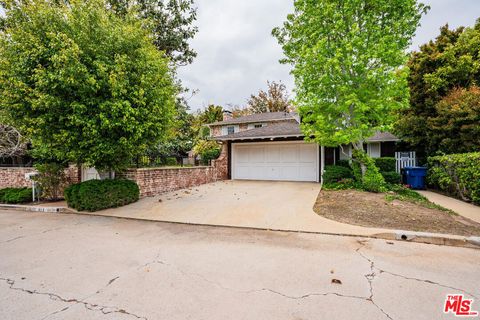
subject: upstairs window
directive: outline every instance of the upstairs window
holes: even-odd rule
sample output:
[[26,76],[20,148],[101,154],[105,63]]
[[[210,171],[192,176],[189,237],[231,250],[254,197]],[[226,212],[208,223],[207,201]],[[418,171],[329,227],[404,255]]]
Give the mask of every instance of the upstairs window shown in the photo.
[[248,129],[251,130],[249,129],[260,128],[266,126],[266,123],[253,123],[248,124]]
[[229,135],[235,133],[235,127],[233,126],[228,126],[227,129],[227,134]]

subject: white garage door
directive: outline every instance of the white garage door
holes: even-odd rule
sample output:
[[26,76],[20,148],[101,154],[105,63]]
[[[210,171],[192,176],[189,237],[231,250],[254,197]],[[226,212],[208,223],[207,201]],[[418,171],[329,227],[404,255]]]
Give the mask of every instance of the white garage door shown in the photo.
[[318,181],[318,145],[302,142],[270,142],[268,143],[246,143],[232,144],[232,179],[265,180],[304,181]]

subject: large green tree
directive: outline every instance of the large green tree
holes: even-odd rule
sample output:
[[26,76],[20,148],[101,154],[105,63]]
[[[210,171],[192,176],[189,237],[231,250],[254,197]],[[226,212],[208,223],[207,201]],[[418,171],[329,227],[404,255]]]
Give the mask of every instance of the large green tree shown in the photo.
[[[185,65],[191,63],[196,56],[196,52],[189,46],[189,40],[193,38],[199,29],[194,25],[197,15],[196,8],[194,5],[194,0],[106,0],[106,7],[122,17],[134,11],[137,16],[145,21],[143,25],[148,27],[152,33],[152,40],[158,49],[164,51],[171,61],[177,65]],[[5,0],[0,2],[0,6],[10,10],[14,7],[20,8],[25,1],[21,0]],[[73,1],[69,0],[49,0],[53,4],[64,4],[68,5]],[[7,22],[0,17],[0,28]]]
[[475,85],[467,89],[463,88],[455,88],[446,96],[435,105],[435,115],[428,118],[426,122],[426,127],[429,133],[429,137],[437,143],[435,147],[445,153],[464,153],[480,151],[480,88]]
[[7,112],[17,128],[30,139],[36,155],[84,164],[102,169],[123,169],[134,157],[165,137],[174,116],[176,90],[168,58],[152,44],[152,36],[142,25],[142,21],[130,14],[120,17],[107,10],[104,2],[100,0],[72,1],[67,5],[62,3],[55,5],[49,0],[36,0],[9,7],[6,3],[6,28],[0,34],[0,108]]
[[[450,146],[456,144],[458,150],[468,151],[469,144],[462,145],[462,138],[451,143],[442,143],[445,141],[455,141],[455,136],[459,138],[460,131],[444,130],[438,130],[438,126],[434,125],[435,121],[431,121],[439,116],[438,110],[442,110],[441,117],[445,117],[446,112],[445,105],[450,99],[440,105],[440,101],[456,88],[467,88],[471,86],[480,84],[480,21],[472,28],[459,28],[455,30],[450,30],[447,25],[440,29],[440,34],[435,40],[421,46],[419,51],[413,53],[408,63],[410,70],[408,81],[411,93],[410,102],[410,107],[401,111],[399,119],[395,127],[396,132],[401,138],[409,143],[422,155],[435,153],[436,151],[455,152]],[[451,117],[456,116],[455,110],[452,110]],[[468,121],[464,124],[469,125]]]
[[163,51],[172,59],[170,60],[179,65],[185,65],[191,63],[196,56],[196,52],[189,46],[189,40],[193,38],[199,29],[193,25],[197,15],[193,0],[108,0],[110,7],[119,14],[124,15],[132,8],[136,10],[140,18],[151,21],[151,29],[154,36],[153,40],[158,49]]
[[428,8],[414,0],[351,0],[347,1],[329,0],[295,0],[294,5],[294,12],[288,16],[283,28],[274,28],[273,33],[281,44],[286,58],[282,62],[292,64],[296,87],[295,102],[303,119],[301,127],[306,137],[310,137],[322,145],[333,146],[352,143],[356,151],[363,152],[363,141],[378,131],[389,129],[393,119],[393,112],[408,105],[407,69],[403,67],[407,60],[406,51],[418,25],[422,14]]

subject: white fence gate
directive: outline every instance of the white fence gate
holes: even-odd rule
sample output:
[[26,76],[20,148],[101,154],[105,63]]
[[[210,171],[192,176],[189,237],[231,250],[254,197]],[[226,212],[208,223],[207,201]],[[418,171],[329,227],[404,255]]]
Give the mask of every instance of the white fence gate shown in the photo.
[[395,152],[396,164],[396,172],[400,174],[401,169],[405,167],[412,166],[416,166],[416,155],[414,151],[412,152]]

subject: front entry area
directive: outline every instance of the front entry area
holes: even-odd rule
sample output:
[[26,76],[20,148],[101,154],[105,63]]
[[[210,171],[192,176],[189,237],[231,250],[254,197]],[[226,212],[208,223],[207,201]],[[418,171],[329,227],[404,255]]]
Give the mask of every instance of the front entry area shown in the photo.
[[319,148],[317,144],[300,141],[295,141],[273,142],[237,143],[231,144],[232,150],[231,172],[233,180],[266,180],[289,181],[319,181]]

